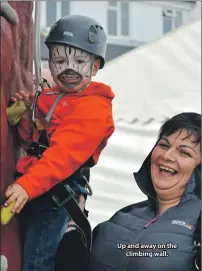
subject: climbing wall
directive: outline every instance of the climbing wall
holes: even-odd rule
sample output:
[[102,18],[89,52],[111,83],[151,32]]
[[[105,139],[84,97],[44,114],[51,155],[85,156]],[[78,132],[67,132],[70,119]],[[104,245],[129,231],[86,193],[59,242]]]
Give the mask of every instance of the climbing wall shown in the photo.
[[[1,204],[4,200],[4,194],[5,190],[14,180],[13,175],[18,152],[18,146],[16,138],[15,128],[9,127],[6,116],[6,107],[8,107],[11,95],[23,89],[31,91],[32,87],[32,75],[33,53],[33,28],[32,15],[33,3],[29,1],[22,2],[18,1],[14,2],[13,1],[8,3],[14,8],[18,15],[19,19],[19,24],[11,26],[3,17],[0,17],[0,44],[1,48],[0,55],[0,82],[1,98],[0,117],[1,133],[0,137],[1,155],[0,166],[1,164],[0,177],[0,196]],[[21,271],[21,249],[18,220],[16,216],[7,226],[1,227],[1,256],[1,260],[2,264],[1,271]],[[2,266],[8,262],[8,270]]]

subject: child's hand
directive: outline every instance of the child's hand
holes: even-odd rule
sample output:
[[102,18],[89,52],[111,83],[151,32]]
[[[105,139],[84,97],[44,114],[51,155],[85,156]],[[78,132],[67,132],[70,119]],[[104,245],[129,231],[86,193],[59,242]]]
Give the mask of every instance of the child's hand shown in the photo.
[[31,106],[34,99],[35,94],[33,90],[31,93],[26,93],[26,92],[22,90],[23,91],[18,92],[20,93],[16,93],[12,96],[14,97],[11,97],[11,101],[15,103],[16,102],[21,100],[24,101],[26,107],[30,107]]
[[26,203],[29,199],[29,197],[26,191],[23,187],[18,184],[14,183],[15,184],[10,185],[7,189],[5,193],[5,195],[8,199],[5,203],[4,205],[7,206],[11,204],[12,202],[16,201],[16,202],[12,210],[13,213],[17,212],[18,213],[20,212]]

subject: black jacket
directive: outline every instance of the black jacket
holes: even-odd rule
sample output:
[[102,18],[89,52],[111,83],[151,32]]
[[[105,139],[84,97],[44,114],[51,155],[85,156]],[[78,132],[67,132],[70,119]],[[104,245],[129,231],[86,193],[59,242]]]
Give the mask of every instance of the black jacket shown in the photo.
[[201,210],[200,189],[201,182],[199,168],[197,168],[191,177],[179,204],[169,209],[160,216],[157,216],[158,205],[155,192],[151,180],[150,167],[151,153],[144,162],[139,172],[134,174],[137,183],[140,189],[148,196],[148,200],[135,204],[126,207],[117,212],[112,218],[105,222],[98,225],[94,231],[94,241],[90,261],[89,271],[184,271],[190,271],[194,264],[194,260],[196,253],[196,249],[194,243],[194,235]]

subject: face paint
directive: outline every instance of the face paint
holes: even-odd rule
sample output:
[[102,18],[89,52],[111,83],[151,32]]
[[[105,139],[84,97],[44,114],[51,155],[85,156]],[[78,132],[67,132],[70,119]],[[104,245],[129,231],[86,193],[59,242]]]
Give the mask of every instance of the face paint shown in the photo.
[[89,83],[91,79],[92,75],[92,71],[94,62],[94,56],[91,54],[80,49],[74,48],[74,47],[58,45],[55,45],[51,47],[50,61],[49,63],[52,76],[56,84],[61,87],[63,91],[72,92],[79,91],[86,87]]

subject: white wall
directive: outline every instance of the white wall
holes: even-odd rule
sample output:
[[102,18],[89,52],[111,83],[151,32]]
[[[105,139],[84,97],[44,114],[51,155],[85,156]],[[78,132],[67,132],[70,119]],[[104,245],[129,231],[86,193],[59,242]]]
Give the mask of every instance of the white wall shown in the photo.
[[196,6],[190,13],[190,18],[188,19],[192,20],[196,20],[201,19],[201,3],[202,2],[198,1]]
[[[183,23],[187,23],[191,21],[200,17],[200,9],[196,8],[193,12],[189,12],[191,5],[184,3],[177,3],[174,1],[130,1],[130,14],[131,18],[130,25],[130,34],[128,38],[118,37],[108,37],[108,41],[114,42],[118,40],[120,44],[127,43],[127,41],[131,41],[138,42],[142,43],[151,41],[157,39],[163,35],[163,23],[162,12],[163,8],[172,8],[183,11]],[[77,14],[86,15],[98,20],[107,31],[107,13],[108,1],[71,1],[70,14]]]
[[132,38],[138,41],[143,42],[149,42],[156,39],[160,37],[164,34],[163,31],[163,21],[162,12],[164,8],[172,8],[177,11],[182,11],[182,23],[185,24],[201,18],[201,2],[198,2],[197,6],[192,10],[192,5],[185,3],[180,3],[173,1],[138,1],[131,3],[131,34]]
[[[128,44],[133,45],[140,43],[150,42],[157,39],[163,35],[163,23],[162,12],[163,8],[172,8],[183,11],[183,23],[185,24],[197,19],[201,18],[201,3],[198,2],[197,7],[192,11],[190,11],[193,6],[186,3],[173,1],[130,1],[130,33],[129,37],[108,37],[108,42],[121,44],[126,45]],[[70,14],[76,14],[85,15],[93,18],[97,20],[105,29],[107,32],[107,15],[108,1],[70,1]],[[46,8],[45,1],[41,1],[41,27],[44,27],[46,22]]]
[[[131,31],[129,39],[136,40],[142,42],[146,42],[152,40],[161,36],[162,34],[162,10],[160,6],[144,3],[138,1],[136,2],[131,2],[131,7],[130,12],[131,20],[130,25]],[[103,26],[107,31],[107,13],[108,1],[71,1],[70,14],[79,14],[89,16],[95,19],[103,25]],[[107,39],[110,41],[110,37]]]
[[132,16],[131,21],[131,37],[136,40],[139,41],[144,42],[148,42],[161,36],[162,36],[162,10],[161,6],[149,4],[147,3],[142,3],[140,1],[131,3],[131,12]]
[[72,14],[76,14],[83,15],[91,17],[99,22],[104,28],[105,30],[107,27],[107,12],[106,14],[107,2],[105,1],[71,1],[70,9],[70,13]]
[[[40,15],[40,27],[42,28],[46,27],[46,1],[40,1],[40,12],[41,10]],[[32,16],[34,22],[35,16],[35,2],[33,2],[33,9]]]
[[[131,33],[130,37],[131,39],[144,42],[150,40],[154,37],[155,38],[161,36],[162,32],[161,21],[161,8],[157,6],[153,6],[149,4],[145,3],[136,2],[131,2],[131,11],[130,9],[131,20],[130,25],[131,29]],[[95,19],[102,24],[107,31],[107,13],[108,1],[71,1],[70,14],[79,14],[89,16]],[[153,23],[151,28],[151,22]],[[110,42],[110,36],[109,39]]]
[[46,1],[41,1],[40,5],[41,11],[40,22],[41,20],[41,28],[46,27]]

